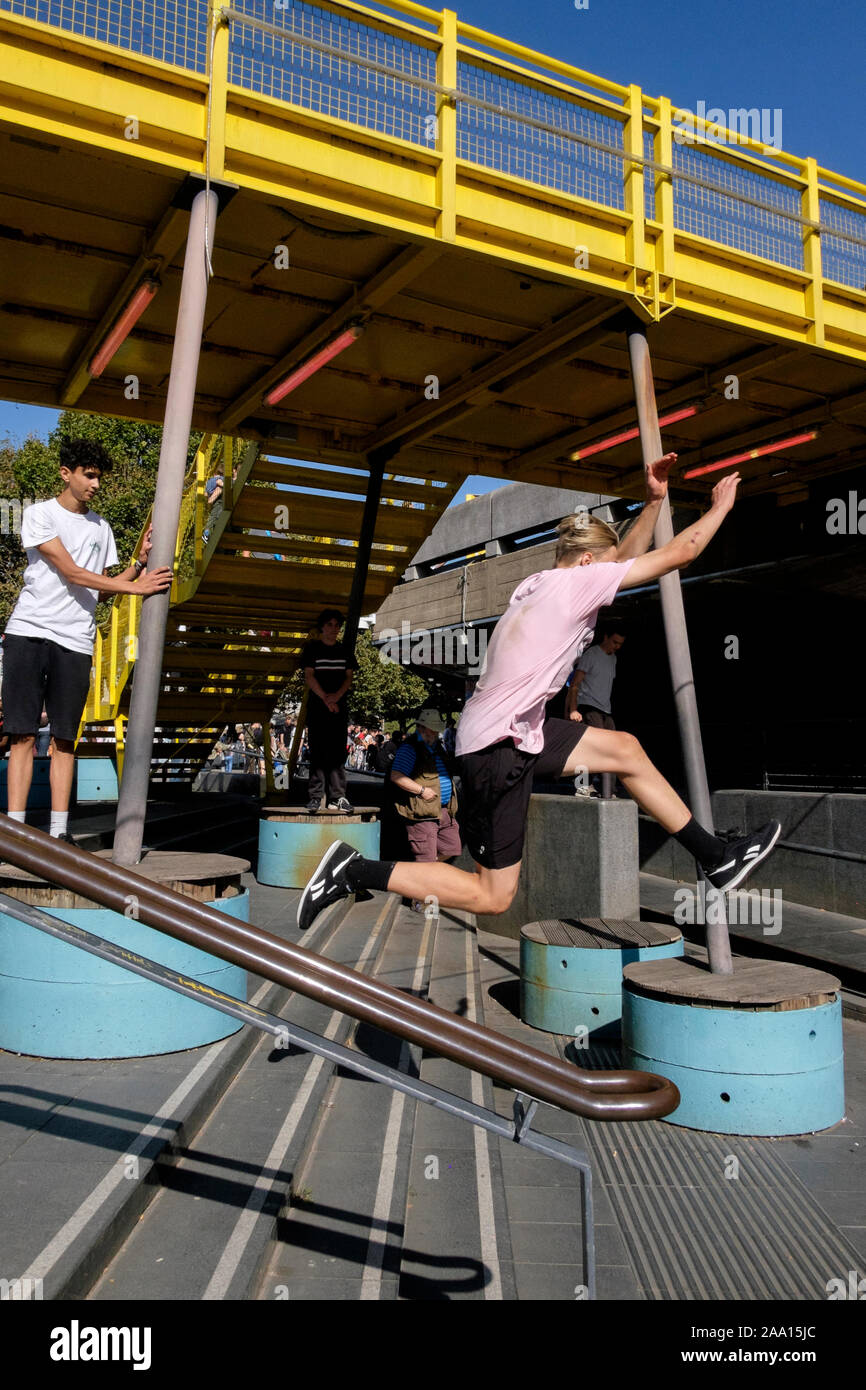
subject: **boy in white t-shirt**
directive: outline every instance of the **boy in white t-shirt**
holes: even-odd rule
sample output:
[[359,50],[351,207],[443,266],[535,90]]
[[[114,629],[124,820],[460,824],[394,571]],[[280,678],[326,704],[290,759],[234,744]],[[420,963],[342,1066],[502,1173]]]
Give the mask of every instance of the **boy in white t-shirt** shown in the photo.
[[34,743],[44,705],[52,732],[50,835],[72,843],[66,831],[74,765],[74,745],[89,687],[95,631],[95,608],[100,598],[120,593],[147,595],[167,590],[173,577],[170,567],[144,573],[151,540],[144,540],[139,557],[120,576],[108,578],[108,568],[118,562],[114,538],[109,524],[88,506],[113,463],[103,445],[87,439],[68,439],[60,445],[60,473],[64,488],[58,497],[25,508],[21,536],[28,562],[22,591],[5,629],[2,694],[5,732],[11,736],[7,784],[9,816],[23,824],[32,775]]

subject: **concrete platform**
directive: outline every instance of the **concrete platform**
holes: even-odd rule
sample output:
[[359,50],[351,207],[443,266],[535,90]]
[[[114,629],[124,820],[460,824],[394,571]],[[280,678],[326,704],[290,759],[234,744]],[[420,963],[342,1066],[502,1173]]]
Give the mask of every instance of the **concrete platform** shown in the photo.
[[[729,919],[737,917],[728,927],[734,950],[742,954],[755,954],[772,959],[781,959],[832,971],[847,989],[866,995],[866,923],[862,918],[849,916],[781,899],[770,920],[757,920],[759,901],[744,891],[729,895]],[[702,943],[705,929],[699,922],[691,925],[677,921],[677,915],[684,903],[682,882],[641,872],[640,879],[641,912],[651,918],[678,924],[686,937]]]

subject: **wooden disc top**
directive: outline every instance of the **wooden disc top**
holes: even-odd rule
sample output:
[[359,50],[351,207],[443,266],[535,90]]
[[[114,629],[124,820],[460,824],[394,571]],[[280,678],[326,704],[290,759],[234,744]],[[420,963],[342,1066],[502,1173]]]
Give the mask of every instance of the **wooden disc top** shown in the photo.
[[304,823],[316,822],[322,820],[329,822],[342,820],[347,823],[358,823],[365,819],[375,819],[380,813],[380,808],[373,806],[357,806],[350,812],[322,809],[316,812],[307,812],[304,807],[274,804],[261,807],[261,818],[265,820]]
[[[145,852],[141,862],[130,869],[132,873],[167,885],[183,895],[204,901],[226,896],[234,896],[241,891],[240,876],[250,870],[250,862],[238,857],[220,854],[154,850]],[[59,887],[49,880],[7,863],[0,863],[0,891],[33,905],[64,907],[86,907],[92,905],[91,900],[76,894],[73,890]],[[101,849],[93,856],[110,863],[113,850]]]
[[633,992],[667,1002],[714,1008],[747,1008],[777,1011],[814,1007],[834,1000],[842,985],[837,978],[823,971],[791,963],[735,957],[731,975],[712,974],[707,964],[681,958],[642,962],[626,966],[623,973],[624,981]]
[[642,948],[666,945],[681,939],[681,931],[665,924],[611,919],[554,919],[532,922],[521,928],[521,936],[538,944],[589,949],[607,949]]

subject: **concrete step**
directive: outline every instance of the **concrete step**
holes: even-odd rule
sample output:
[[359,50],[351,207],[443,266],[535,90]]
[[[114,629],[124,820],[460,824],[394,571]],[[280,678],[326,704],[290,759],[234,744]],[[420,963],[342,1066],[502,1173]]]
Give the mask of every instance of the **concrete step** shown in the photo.
[[[279,1049],[271,1036],[261,1036],[193,1141],[163,1156],[155,1175],[160,1185],[155,1198],[90,1292],[92,1300],[244,1299],[256,1277],[331,1076],[332,1065],[299,1049]],[[357,968],[369,967],[381,944],[394,911],[395,899],[381,894],[350,907],[326,941],[310,943],[326,957]],[[282,991],[274,1012],[312,1031],[343,1041],[353,1021],[304,997]]]
[[[515,1299],[515,1287],[498,1139],[485,1131],[428,1105],[417,1103],[409,1166],[409,1181],[398,1295],[403,1300]],[[477,937],[468,915],[448,910],[439,916],[429,989],[430,1001],[453,1013],[483,1022]],[[421,1079],[489,1108],[494,1108],[494,1085],[489,1079],[443,1058],[426,1054],[421,1061]]]
[[[176,1153],[185,1151],[233,1082],[260,1038],[255,1030],[245,1028],[208,1047],[163,1056],[102,1061],[63,1062],[0,1053],[0,1203],[5,1211],[3,1252],[6,1268],[43,1281],[43,1299],[84,1298],[159,1191],[160,1173]],[[250,1000],[263,1009],[278,1008],[286,993],[277,986],[250,976]],[[336,905],[314,928],[312,949],[336,930],[349,910],[350,901]],[[258,920],[264,928],[285,936],[282,902],[272,905],[266,891]]]
[[[335,1072],[292,1187],[290,1206],[278,1226],[275,1239],[255,1295],[260,1299],[341,1300],[393,1300],[397,1294],[415,1102],[401,1093],[341,1068]],[[434,923],[404,907],[394,898],[394,920],[372,972],[385,983],[422,996],[426,991],[435,930]],[[352,1028],[349,1045],[381,1063],[418,1075],[419,1050],[371,1026],[360,1024]]]

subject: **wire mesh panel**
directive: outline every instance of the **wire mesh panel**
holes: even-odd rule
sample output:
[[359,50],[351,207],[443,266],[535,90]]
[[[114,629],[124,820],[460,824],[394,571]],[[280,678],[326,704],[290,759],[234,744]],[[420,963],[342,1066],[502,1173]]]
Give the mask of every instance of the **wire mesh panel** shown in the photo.
[[859,289],[866,289],[866,214],[824,198],[820,202],[821,227],[834,229],[823,231],[821,237],[822,271],[825,278]]
[[624,208],[623,172],[623,124],[568,99],[462,61],[458,65],[457,150],[459,158],[610,207]]
[[[655,219],[656,215],[655,184],[655,171],[650,168],[645,168],[644,199],[644,214],[647,219]],[[653,161],[655,157],[654,146],[654,136],[652,131],[643,130],[643,152],[645,160]]]
[[206,72],[209,13],[207,0],[151,0],[145,5],[132,0],[0,0],[0,10],[64,29],[72,33],[181,67],[201,72]]
[[436,97],[433,91],[418,84],[417,80],[436,83],[436,55],[432,49],[321,9],[291,0],[278,10],[271,0],[241,0],[232,7],[242,11],[244,15],[286,29],[286,38],[242,21],[232,23],[228,80],[235,85],[432,149],[436,143]]
[[799,191],[761,174],[749,166],[738,166],[703,150],[686,145],[675,145],[673,153],[674,177],[674,219],[678,229],[796,269],[803,269],[803,254]]

